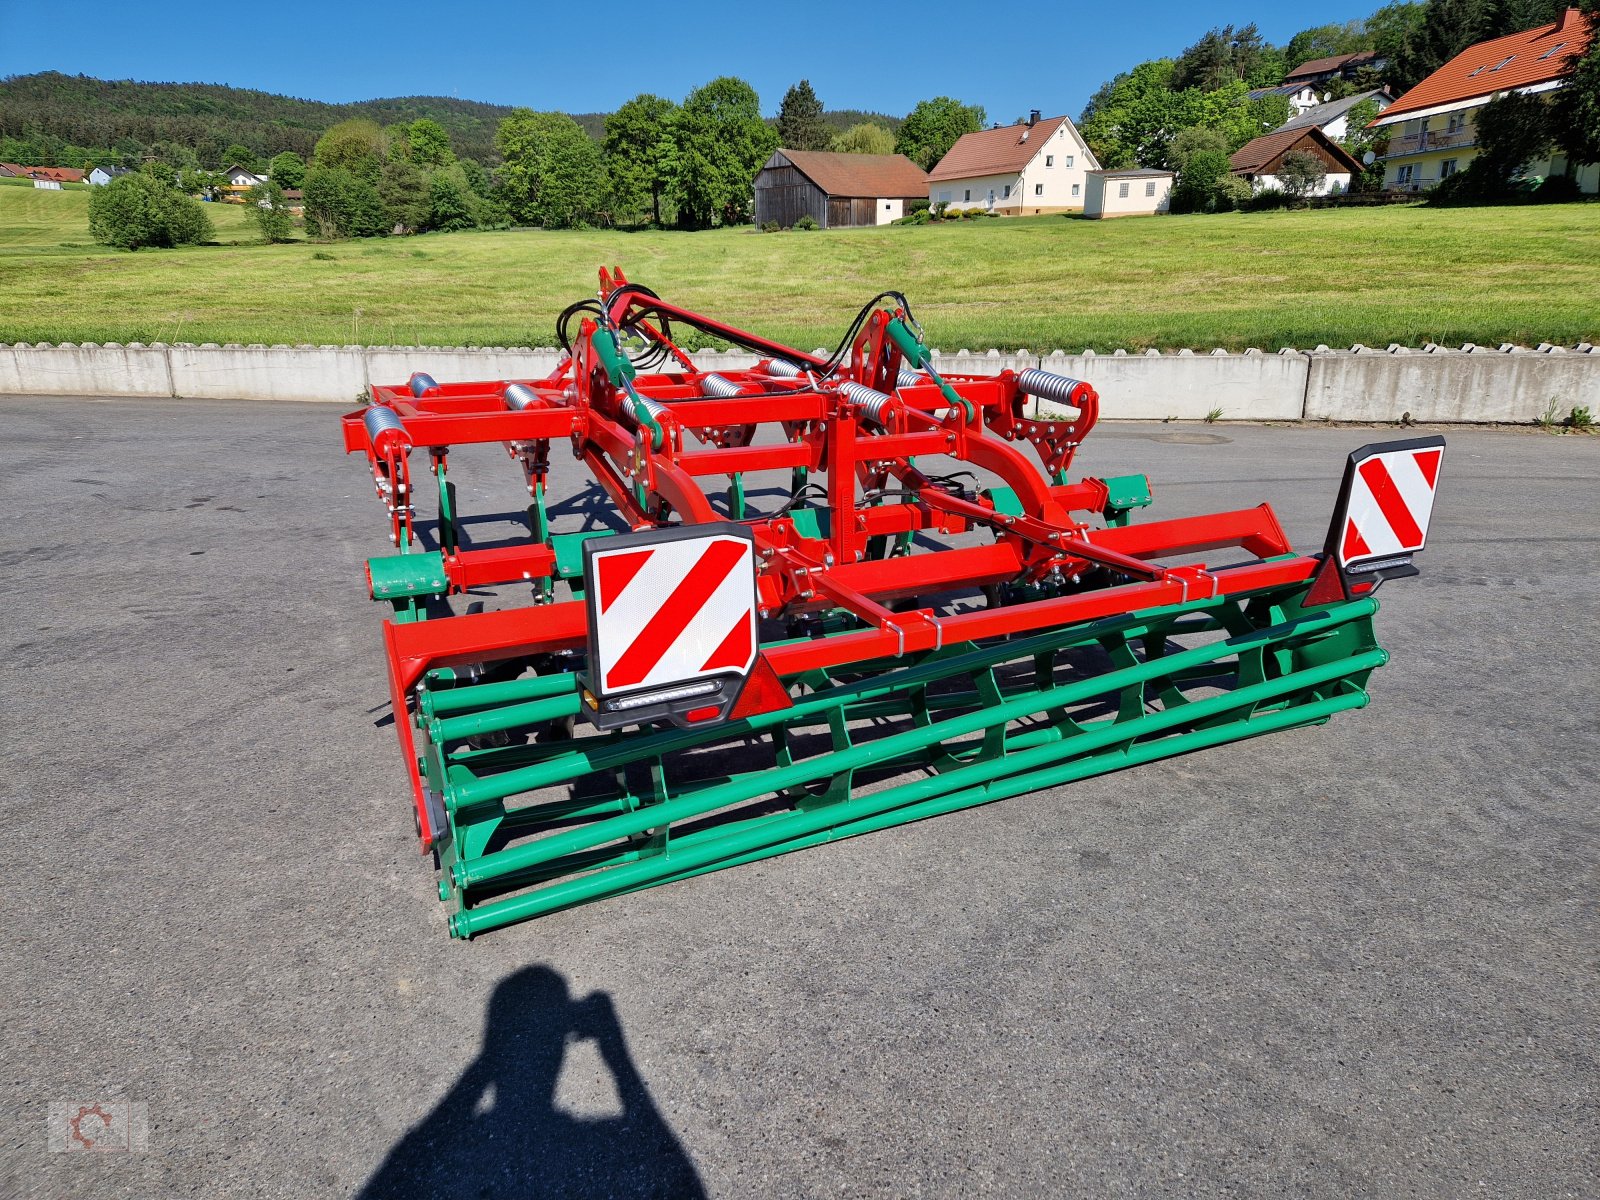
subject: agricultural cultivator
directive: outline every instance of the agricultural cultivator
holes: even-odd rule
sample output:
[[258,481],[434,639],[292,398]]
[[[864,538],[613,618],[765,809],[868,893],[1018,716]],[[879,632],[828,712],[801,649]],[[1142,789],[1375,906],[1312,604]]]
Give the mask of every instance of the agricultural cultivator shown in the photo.
[[[1368,445],[1351,454],[1323,552],[1296,556],[1269,506],[1159,521],[1131,520],[1152,498],[1143,476],[1071,479],[1072,458],[1100,413],[1090,384],[1036,369],[982,376],[940,374],[904,296],[886,292],[864,307],[832,356],[805,353],[686,310],[604,269],[597,297],[572,304],[557,321],[564,357],[547,379],[440,385],[421,373],[343,418],[345,450],[366,456],[395,549],[368,562],[370,594],[394,608],[383,628],[393,708],[423,850],[435,853],[453,935],[465,938],[521,919],[1263,733],[1309,725],[1366,704],[1368,674],[1387,660],[1371,627],[1381,580],[1416,573],[1443,456],[1442,438]],[[448,470],[450,451],[476,442],[503,445],[527,485],[526,535],[475,545]],[[553,533],[549,473],[568,448],[611,502],[615,527]],[[750,351],[753,368],[705,373],[679,346],[681,329]],[[417,491],[437,494],[437,519],[418,518]]]

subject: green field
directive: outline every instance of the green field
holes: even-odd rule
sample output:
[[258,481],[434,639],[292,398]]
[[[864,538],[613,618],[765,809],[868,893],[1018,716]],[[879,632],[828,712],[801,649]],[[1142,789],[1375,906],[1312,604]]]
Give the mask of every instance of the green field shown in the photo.
[[92,245],[87,230],[87,192],[0,187],[0,341],[150,341],[484,345],[548,345],[555,312],[595,288],[595,267],[610,262],[671,298],[802,346],[832,345],[862,302],[886,287],[906,291],[935,344],[943,348],[1062,349],[1261,347],[1439,342],[1444,344],[1600,340],[1600,204],[1441,210],[1412,207],[1239,214],[1094,222],[1056,217],[774,235],[746,228],[709,232],[480,232],[331,244],[257,245],[246,207],[210,204],[219,244],[173,251],[116,252]]

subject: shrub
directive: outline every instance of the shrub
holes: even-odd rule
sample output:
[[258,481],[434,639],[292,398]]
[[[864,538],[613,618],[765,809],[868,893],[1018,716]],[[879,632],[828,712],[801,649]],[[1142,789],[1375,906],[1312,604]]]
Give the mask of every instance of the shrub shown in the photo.
[[934,219],[929,208],[923,207],[912,212],[905,220],[914,225],[925,225],[929,223]]
[[280,188],[270,181],[250,189],[247,198],[253,206],[253,213],[263,241],[268,244],[288,242],[292,238],[293,221]]
[[932,206],[933,215],[935,219],[945,219],[949,211],[949,201],[940,201]]
[[143,247],[171,247],[202,242],[210,238],[214,231],[210,219],[199,202],[183,194],[167,179],[142,172],[135,172],[120,177],[105,186],[93,189],[89,201],[89,225],[92,236],[101,243],[131,250]]
[[1581,198],[1581,190],[1576,179],[1570,175],[1550,175],[1533,191],[1533,198],[1540,203],[1577,201]]
[[374,236],[385,233],[389,230],[388,215],[377,190],[372,183],[342,168],[317,167],[308,172],[303,191],[306,231],[324,238]]
[[912,215],[919,211],[927,211],[930,207],[930,201],[926,199],[914,199],[906,202],[904,211],[907,216]]
[[776,220],[769,220],[761,224],[760,228],[762,233],[775,233],[780,231],[781,227]]
[[819,225],[808,213],[800,217],[794,224],[792,228],[797,231],[810,231],[819,229]]
[[1250,197],[1246,204],[1249,211],[1260,211],[1287,208],[1292,199],[1283,190],[1276,188],[1266,188]]

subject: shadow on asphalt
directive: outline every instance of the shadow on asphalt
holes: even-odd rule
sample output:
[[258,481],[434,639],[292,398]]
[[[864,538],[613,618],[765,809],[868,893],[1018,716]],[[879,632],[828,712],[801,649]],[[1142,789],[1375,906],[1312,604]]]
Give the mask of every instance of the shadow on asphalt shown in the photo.
[[[609,994],[600,991],[574,1001],[563,976],[548,967],[532,965],[501,981],[489,1002],[481,1051],[434,1110],[397,1143],[358,1194],[359,1200],[426,1197],[477,1198],[615,1197],[620,1198],[698,1198],[706,1195],[695,1166],[657,1108],[631,1058]],[[591,1038],[613,1080],[622,1114],[596,1118],[578,1117],[555,1107],[556,1086],[569,1043]]]

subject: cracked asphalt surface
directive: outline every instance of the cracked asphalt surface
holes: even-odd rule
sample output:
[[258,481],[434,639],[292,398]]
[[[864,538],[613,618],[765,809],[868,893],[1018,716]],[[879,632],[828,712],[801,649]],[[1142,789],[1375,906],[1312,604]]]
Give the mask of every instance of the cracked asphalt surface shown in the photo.
[[[0,398],[4,821],[18,855],[2,877],[0,1191],[5,1197],[636,1196],[1594,1196],[1600,1187],[1596,884],[1600,825],[1594,652],[1600,641],[1600,438],[1455,429],[1422,578],[1386,586],[1377,628],[1394,661],[1373,676],[1373,705],[1318,727],[1235,744],[571,911],[462,943],[448,940],[429,864],[415,853],[403,772],[385,716],[378,608],[363,597],[362,560],[387,546],[361,463],[342,458],[333,406]],[[1149,473],[1160,517],[1273,503],[1297,546],[1319,547],[1345,452],[1393,430],[1104,424],[1078,457],[1084,474]],[[143,1153],[49,1153],[52,1102],[146,1104],[150,1147]],[[556,495],[580,478],[562,459]]]

